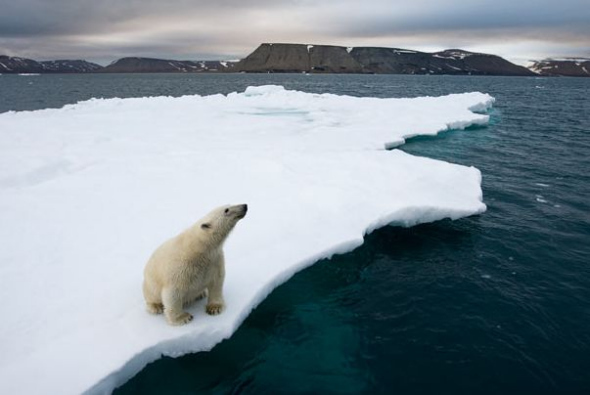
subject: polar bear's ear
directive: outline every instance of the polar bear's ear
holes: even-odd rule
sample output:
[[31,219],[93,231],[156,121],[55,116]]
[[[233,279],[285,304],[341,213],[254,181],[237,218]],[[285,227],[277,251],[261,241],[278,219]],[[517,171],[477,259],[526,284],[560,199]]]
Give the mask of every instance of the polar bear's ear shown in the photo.
[[210,223],[203,223],[201,226],[202,229],[210,229],[212,227]]

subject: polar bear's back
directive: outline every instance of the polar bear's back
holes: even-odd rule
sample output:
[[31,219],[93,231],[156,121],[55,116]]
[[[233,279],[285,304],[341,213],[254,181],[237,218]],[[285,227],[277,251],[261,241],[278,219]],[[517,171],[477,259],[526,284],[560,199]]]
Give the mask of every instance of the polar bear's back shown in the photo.
[[184,281],[191,282],[198,273],[202,276],[204,271],[204,267],[213,260],[217,260],[222,259],[222,253],[221,249],[203,249],[202,230],[191,228],[166,241],[156,249],[146,264],[144,271],[144,293],[147,292],[158,298],[163,288],[170,284],[177,286]]

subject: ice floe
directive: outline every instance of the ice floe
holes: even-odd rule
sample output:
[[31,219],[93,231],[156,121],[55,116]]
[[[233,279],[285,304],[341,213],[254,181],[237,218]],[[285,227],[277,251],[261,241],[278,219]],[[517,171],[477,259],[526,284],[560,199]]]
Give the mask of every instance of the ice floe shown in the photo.
[[[406,226],[448,218],[455,219],[483,212],[480,172],[476,169],[383,149],[404,143],[406,138],[487,123],[489,117],[482,113],[494,103],[490,95],[475,93],[408,99],[361,98],[289,91],[277,86],[250,87],[244,92],[225,95],[92,100],[56,109],[27,112],[11,112],[0,115],[0,260],[0,394],[51,394],[102,393],[111,391],[161,355],[175,356],[209,349],[232,334],[252,309],[289,276],[322,258],[352,250],[362,244],[364,234],[387,224]],[[227,203],[248,203],[249,213],[226,242],[225,312],[218,316],[206,316],[202,300],[189,309],[196,319],[184,327],[170,327],[162,317],[146,314],[141,292],[143,266],[152,252],[163,240],[175,235],[215,207]]]

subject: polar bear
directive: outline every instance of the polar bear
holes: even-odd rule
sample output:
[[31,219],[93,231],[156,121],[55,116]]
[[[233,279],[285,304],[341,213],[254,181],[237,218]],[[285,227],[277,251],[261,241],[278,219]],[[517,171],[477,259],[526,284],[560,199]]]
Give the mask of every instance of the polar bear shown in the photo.
[[156,249],[148,261],[144,271],[143,293],[148,312],[155,314],[164,313],[170,325],[182,325],[191,321],[194,316],[183,310],[183,307],[208,295],[206,312],[211,315],[220,314],[224,307],[222,290],[225,273],[224,255],[222,250],[224,242],[238,221],[246,216],[247,210],[246,204],[232,206],[228,205],[216,208],[192,226],[175,237],[168,240]]

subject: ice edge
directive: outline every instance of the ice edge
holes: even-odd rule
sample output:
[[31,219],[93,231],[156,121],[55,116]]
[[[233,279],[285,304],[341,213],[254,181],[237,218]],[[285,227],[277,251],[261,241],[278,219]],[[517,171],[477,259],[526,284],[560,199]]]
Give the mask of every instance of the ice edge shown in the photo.
[[[324,259],[329,259],[335,255],[349,253],[364,244],[364,236],[380,228],[390,225],[397,225],[408,227],[434,222],[445,219],[454,220],[483,213],[488,207],[482,202],[478,212],[458,210],[450,215],[436,217],[431,215],[437,209],[424,207],[418,208],[425,213],[425,217],[411,222],[402,222],[395,220],[396,212],[392,213],[384,218],[369,225],[361,237],[343,242],[317,255],[292,266],[289,271],[282,272],[274,278],[269,280],[269,284],[258,292],[250,309],[242,311],[234,327],[227,331],[208,331],[200,334],[199,339],[201,343],[199,347],[187,348],[187,339],[191,339],[191,334],[186,334],[180,337],[156,344],[134,356],[119,370],[110,374],[85,392],[83,394],[110,394],[115,389],[123,385],[148,365],[164,356],[177,357],[192,353],[209,351],[218,344],[232,336],[255,308],[270,295],[274,289],[283,284],[298,272],[307,268]],[[173,350],[164,353],[158,350],[163,348]],[[223,332],[221,338],[218,337],[220,332]]]
[[[361,246],[364,242],[364,236],[378,229],[389,225],[407,227],[448,219],[454,220],[483,213],[487,210],[481,190],[482,177],[480,170],[470,165],[471,170],[478,172],[479,177],[480,193],[478,197],[481,206],[475,211],[471,210],[456,210],[448,215],[436,216],[436,208],[420,207],[414,208],[423,212],[422,216],[412,218],[412,222],[396,219],[397,211],[390,213],[367,225],[362,235],[358,238],[343,242],[314,256],[299,262],[269,281],[267,285],[257,293],[250,308],[242,311],[231,330],[209,331],[200,334],[200,346],[192,348],[188,347],[186,340],[191,338],[192,334],[186,334],[174,339],[168,340],[154,345],[133,356],[118,370],[113,372],[82,393],[87,395],[100,394],[110,394],[115,389],[123,385],[151,363],[164,356],[177,357],[192,353],[209,351],[218,344],[232,336],[255,308],[275,289],[286,282],[296,273],[311,266],[321,260],[330,258],[335,255],[348,253]],[[481,126],[489,124],[489,114],[469,122],[459,122],[451,123],[431,134],[434,136],[446,131],[455,130],[463,130],[475,125]],[[467,108],[474,113],[484,113],[492,108],[496,99],[488,95],[487,100]],[[406,134],[400,142],[393,142],[385,143],[386,149],[392,149],[403,145],[407,139],[424,134]],[[173,351],[163,352],[158,350],[167,349]]]
[[430,136],[432,137],[437,136],[441,133],[456,130],[464,130],[472,126],[485,126],[489,124],[490,117],[487,113],[493,106],[495,102],[495,98],[488,95],[487,100],[469,107],[468,108],[472,113],[481,114],[481,118],[467,122],[463,122],[461,121],[449,123],[443,127],[429,134],[419,133],[412,133],[404,134],[400,139],[387,142],[384,143],[384,148],[388,150],[392,150],[405,144],[411,138],[423,136]]

